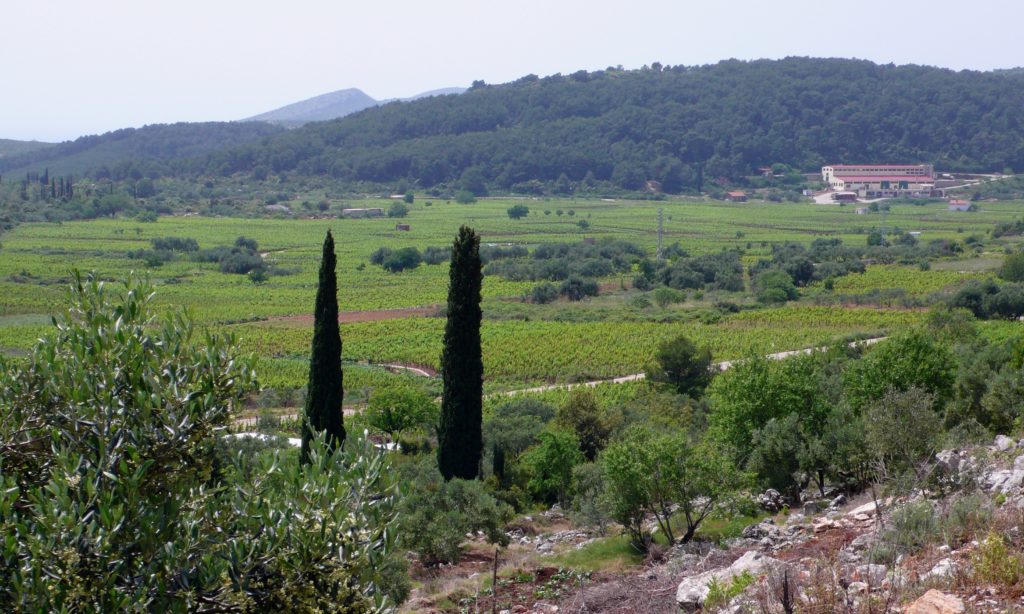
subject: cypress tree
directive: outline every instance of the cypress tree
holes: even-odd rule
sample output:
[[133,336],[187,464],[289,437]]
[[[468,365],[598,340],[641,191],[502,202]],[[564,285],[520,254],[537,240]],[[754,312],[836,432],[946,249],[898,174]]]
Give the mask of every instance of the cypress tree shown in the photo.
[[307,395],[302,426],[302,439],[301,460],[308,463],[309,443],[318,431],[326,431],[332,449],[343,443],[345,436],[342,408],[343,394],[343,377],[341,365],[342,345],[338,321],[336,258],[332,233],[328,231],[324,241],[315,306],[313,334]]
[[443,384],[443,391],[440,420],[438,428],[438,464],[440,471],[446,480],[453,478],[473,479],[478,476],[482,452],[482,409],[483,369],[480,330],[482,315],[480,304],[482,283],[481,263],[479,253],[479,238],[472,229],[462,226],[453,244],[450,267],[450,280],[447,307],[447,316],[441,360]]

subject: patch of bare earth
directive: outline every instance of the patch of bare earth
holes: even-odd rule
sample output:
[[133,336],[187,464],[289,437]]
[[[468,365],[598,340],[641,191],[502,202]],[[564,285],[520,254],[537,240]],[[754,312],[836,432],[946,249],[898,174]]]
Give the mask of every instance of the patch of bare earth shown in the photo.
[[[439,315],[440,305],[390,309],[355,311],[348,311],[339,313],[339,323],[350,323],[367,322],[416,317],[430,317]],[[280,316],[268,318],[267,322],[277,322],[311,324],[315,318],[312,314],[300,314],[302,315]]]

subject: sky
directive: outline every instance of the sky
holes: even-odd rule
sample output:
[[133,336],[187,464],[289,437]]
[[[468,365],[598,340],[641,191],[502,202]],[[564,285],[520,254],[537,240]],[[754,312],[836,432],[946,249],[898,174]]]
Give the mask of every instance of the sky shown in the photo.
[[409,96],[440,87],[465,86],[478,79],[499,84],[532,73],[541,76],[617,66],[634,69],[650,63],[700,65],[731,58],[753,59],[795,56],[863,58],[881,63],[916,64],[977,70],[1024,66],[1024,46],[1018,43],[1024,3],[1014,1],[826,0],[626,0],[519,0],[512,2],[457,0],[284,0],[4,0],[4,31],[0,41],[0,139],[60,141],[121,128],[182,121],[237,120],[326,92],[355,87],[378,99]]

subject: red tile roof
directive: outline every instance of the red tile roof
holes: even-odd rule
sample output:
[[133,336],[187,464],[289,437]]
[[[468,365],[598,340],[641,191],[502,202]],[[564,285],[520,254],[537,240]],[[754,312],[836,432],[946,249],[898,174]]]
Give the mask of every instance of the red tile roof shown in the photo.
[[870,182],[887,181],[891,182],[906,181],[911,181],[916,183],[929,182],[935,181],[929,176],[888,176],[879,175],[875,176],[837,176],[833,178],[849,182]]
[[854,165],[832,165],[831,168],[836,169],[861,168],[869,167],[874,168],[884,168],[888,169],[899,168],[924,168],[925,165],[917,164],[890,165],[880,164],[864,164]]

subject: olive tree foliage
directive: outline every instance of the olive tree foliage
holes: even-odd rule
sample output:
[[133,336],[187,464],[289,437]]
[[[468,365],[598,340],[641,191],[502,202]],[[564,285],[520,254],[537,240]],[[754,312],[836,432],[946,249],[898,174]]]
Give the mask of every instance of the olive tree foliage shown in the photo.
[[704,519],[722,502],[745,485],[747,478],[716,446],[691,444],[684,433],[655,433],[641,426],[635,426],[627,430],[623,438],[609,445],[601,456],[606,496],[614,519],[623,526],[633,546],[642,551],[646,550],[652,539],[645,527],[645,518],[652,515],[671,546],[676,541],[676,535],[670,521],[674,513],[681,515],[686,529],[678,542],[689,542]]
[[311,611],[360,612],[388,606],[388,591],[403,599],[400,565],[393,559],[395,488],[382,455],[364,441],[351,441],[343,453],[327,454],[323,437],[312,440],[308,466],[272,457],[215,459],[216,434],[227,425],[234,407],[256,384],[250,360],[240,355],[232,338],[200,333],[180,314],[157,320],[150,309],[151,287],[133,280],[115,288],[76,274],[70,293],[71,307],[23,361],[0,361],[0,577],[0,611],[120,612],[124,611],[203,612]]
[[876,463],[876,471],[881,479],[914,478],[916,485],[921,486],[929,471],[928,462],[940,448],[940,436],[942,432],[942,422],[940,416],[932,409],[934,401],[933,396],[920,388],[913,386],[905,390],[888,388],[880,399],[866,408],[864,423],[866,444]]
[[955,356],[946,344],[934,340],[926,330],[912,330],[894,336],[878,344],[861,360],[853,363],[844,376],[846,397],[853,409],[860,410],[880,399],[891,388],[901,392],[915,386],[932,396],[935,410],[939,412],[952,395],[956,372]]
[[403,545],[415,551],[425,566],[458,562],[467,533],[482,532],[489,543],[505,546],[510,542],[504,528],[511,515],[511,509],[488,493],[481,481],[455,478],[445,481],[433,462],[422,462],[417,464],[410,463],[403,467],[403,483],[408,484],[408,491],[401,501],[401,529],[403,536]]

